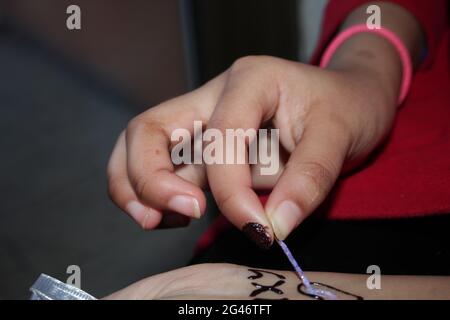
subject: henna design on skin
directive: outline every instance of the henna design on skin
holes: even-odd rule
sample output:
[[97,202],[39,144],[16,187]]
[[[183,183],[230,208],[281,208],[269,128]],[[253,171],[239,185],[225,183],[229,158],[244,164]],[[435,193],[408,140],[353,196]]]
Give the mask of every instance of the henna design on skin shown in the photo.
[[[275,284],[267,286],[254,282],[250,283],[258,289],[253,291],[250,295],[250,297],[255,297],[262,293],[267,292],[272,292],[276,294],[281,295],[285,293],[280,289],[278,287],[282,286],[285,282],[286,277],[277,273],[269,271],[256,269],[247,269],[254,274],[248,277],[249,280],[254,280],[263,278],[265,273],[266,274],[274,276],[279,279]],[[279,300],[288,300],[287,298],[283,298]]]
[[[265,292],[272,292],[278,295],[282,295],[285,293],[279,288],[286,283],[286,276],[270,271],[263,270],[257,269],[249,269],[247,270],[254,274],[248,276],[248,280],[255,280],[264,278],[265,275],[269,275],[274,276],[279,279],[275,284],[271,285],[262,285],[255,282],[250,282],[257,289],[250,293],[250,297],[255,297]],[[334,291],[354,298],[357,300],[364,300],[364,298],[360,296],[354,294],[334,287],[329,285],[317,282],[311,282],[311,285],[315,287],[325,287],[326,289],[330,289]],[[310,294],[306,292],[306,288],[303,283],[299,283],[297,287],[297,291],[301,294],[308,297],[318,300],[324,300],[324,298],[319,296]],[[253,300],[290,300],[286,297],[278,299],[268,299],[256,298]]]
[[255,275],[247,277],[249,278],[247,279],[254,280],[262,278],[264,273],[273,275],[277,277],[278,279],[282,279],[285,280],[286,278],[285,276],[269,271],[254,269],[248,269],[249,271],[254,273]]
[[284,282],[286,281],[280,280],[275,283],[275,284],[267,286],[252,282],[252,285],[256,287],[257,289],[253,291],[250,295],[250,297],[254,297],[259,295],[260,294],[265,292],[270,291],[276,294],[281,295],[285,293],[280,289],[276,288],[286,283]]

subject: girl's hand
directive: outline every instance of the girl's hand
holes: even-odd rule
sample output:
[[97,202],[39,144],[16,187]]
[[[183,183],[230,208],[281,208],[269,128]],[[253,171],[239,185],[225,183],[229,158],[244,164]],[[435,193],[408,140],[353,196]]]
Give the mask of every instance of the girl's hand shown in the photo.
[[[173,165],[170,155],[171,146],[170,136],[175,129],[184,128],[192,132],[194,121],[202,121],[207,127],[220,130],[224,135],[226,129],[258,129],[271,122],[272,126],[280,130],[280,143],[290,156],[283,171],[271,177],[252,177],[250,167],[246,165],[206,165],[207,181],[221,211],[234,225],[243,230],[262,247],[269,247],[274,239],[273,231],[278,239],[283,239],[325,199],[344,167],[349,168],[357,164],[372,151],[389,131],[395,115],[397,94],[400,77],[392,84],[375,68],[358,65],[334,71],[320,69],[316,67],[271,57],[260,56],[241,58],[227,71],[197,90],[150,109],[131,121],[115,147],[108,166],[109,188],[112,199],[146,229],[156,228],[165,215],[163,211],[176,212],[190,218],[200,218],[205,209],[205,198],[202,188],[206,183],[204,167],[191,165],[177,168]],[[253,182],[266,186],[275,186],[264,209],[253,189],[259,186]]]

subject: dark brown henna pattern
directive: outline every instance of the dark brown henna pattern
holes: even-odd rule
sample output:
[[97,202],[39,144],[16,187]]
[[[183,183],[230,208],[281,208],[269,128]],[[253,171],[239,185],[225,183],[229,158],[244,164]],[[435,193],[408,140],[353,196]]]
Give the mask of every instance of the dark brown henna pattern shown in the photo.
[[273,275],[277,277],[279,279],[286,279],[286,277],[282,275],[269,271],[260,270],[256,269],[248,269],[249,271],[254,273],[256,275],[250,276],[247,278],[250,280],[254,280],[262,278],[264,273]]
[[275,284],[267,286],[252,282],[252,285],[256,287],[257,289],[253,291],[250,295],[250,297],[254,297],[259,295],[260,294],[265,292],[270,291],[276,294],[281,295],[285,293],[281,290],[282,289],[277,288],[285,283],[285,281],[281,280],[280,280],[275,283]]
[[[278,295],[282,295],[285,293],[279,288],[286,283],[286,276],[270,271],[263,270],[257,269],[247,269],[254,274],[248,277],[249,280],[263,279],[265,274],[274,276],[279,279],[275,284],[266,286],[255,282],[251,282],[252,285],[257,288],[250,295],[250,297],[255,297],[265,292],[272,292]],[[317,287],[323,287],[348,296],[352,297],[357,300],[364,300],[363,297],[359,296],[337,288],[322,283],[316,282],[312,282],[311,285]],[[323,297],[321,297],[307,293],[304,284],[300,283],[297,287],[298,292],[303,295],[317,300],[323,300]],[[255,300],[265,300],[267,299],[255,298]],[[289,300],[286,298],[281,298],[277,300]]]

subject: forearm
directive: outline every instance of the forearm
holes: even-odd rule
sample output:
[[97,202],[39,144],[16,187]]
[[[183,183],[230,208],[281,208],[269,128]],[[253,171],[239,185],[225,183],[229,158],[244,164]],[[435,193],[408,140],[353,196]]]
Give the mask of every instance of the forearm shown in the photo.
[[[108,299],[263,299],[283,299],[302,300],[313,299],[303,292],[301,282],[294,272],[265,270],[227,264],[205,264],[187,267],[151,277],[136,283],[105,298]],[[450,299],[450,282],[448,277],[389,276],[381,276],[381,289],[369,290],[366,283],[369,275],[356,275],[332,273],[323,273],[309,272],[308,276],[311,281],[334,293],[341,300],[368,299]]]
[[359,7],[350,14],[344,22],[342,26],[342,29],[358,24],[365,24],[369,16],[366,12],[366,10],[369,4],[379,5],[381,11],[381,25],[395,33],[402,41],[410,53],[413,63],[418,64],[426,44],[425,38],[420,24],[416,18],[408,11],[402,7],[393,3],[381,1],[379,2],[371,2]]
[[[378,35],[370,33],[361,33],[347,40],[335,53],[328,67],[330,69],[352,72],[360,74],[377,81],[378,93],[383,94],[391,103],[394,108],[396,107],[400,86],[402,79],[402,65],[398,53],[392,44],[386,39]],[[373,4],[379,5],[381,12],[381,20],[382,26],[393,32],[397,35],[408,50],[414,64],[418,64],[425,45],[424,37],[422,33],[420,24],[407,10],[397,5],[386,2],[378,2]],[[359,24],[365,24],[369,16],[366,12],[369,3],[358,8],[351,13],[343,23],[341,29],[345,29],[351,26]]]
[[[380,275],[380,289],[368,289],[367,282],[370,275],[361,275],[330,273],[307,273],[311,280],[321,283],[346,291],[354,296],[347,295],[342,293],[337,295],[342,299],[353,299],[355,295],[365,300],[419,300],[423,299],[427,300],[444,299],[450,299],[450,279],[447,277],[421,276],[398,276]],[[297,291],[289,291],[294,297]]]

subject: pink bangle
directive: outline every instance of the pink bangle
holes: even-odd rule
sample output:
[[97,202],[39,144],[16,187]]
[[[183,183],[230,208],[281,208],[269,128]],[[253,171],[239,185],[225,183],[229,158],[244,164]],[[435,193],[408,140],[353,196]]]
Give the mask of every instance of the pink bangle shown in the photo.
[[390,41],[397,51],[402,62],[403,70],[403,76],[401,89],[399,99],[399,106],[403,103],[409,91],[412,79],[413,69],[411,58],[409,52],[403,43],[397,35],[391,31],[385,28],[377,29],[369,29],[365,24],[359,24],[351,27],[345,30],[337,36],[327,48],[321,60],[320,67],[325,68],[329,63],[337,49],[347,40],[354,35],[359,33],[366,32],[374,33],[384,37],[385,38]]

